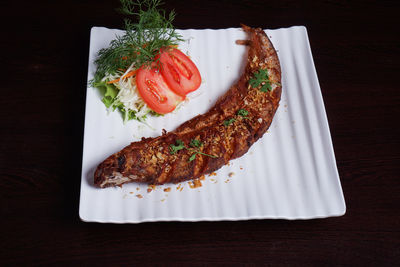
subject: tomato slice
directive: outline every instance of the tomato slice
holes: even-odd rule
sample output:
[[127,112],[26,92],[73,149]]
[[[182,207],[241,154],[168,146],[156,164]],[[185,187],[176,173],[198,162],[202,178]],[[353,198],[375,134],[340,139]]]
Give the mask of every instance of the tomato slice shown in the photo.
[[156,59],[159,59],[161,64],[161,73],[165,79],[165,80],[171,89],[178,94],[184,96],[193,91],[199,88],[201,82],[201,78],[200,73],[198,69],[191,59],[179,50],[174,48],[169,49],[163,49]]
[[185,97],[179,95],[170,89],[165,80],[159,71],[153,68],[142,66],[138,71],[136,77],[136,82],[138,91],[140,95],[148,106],[154,111],[160,114],[165,114],[170,112],[174,110],[179,103],[185,99]]

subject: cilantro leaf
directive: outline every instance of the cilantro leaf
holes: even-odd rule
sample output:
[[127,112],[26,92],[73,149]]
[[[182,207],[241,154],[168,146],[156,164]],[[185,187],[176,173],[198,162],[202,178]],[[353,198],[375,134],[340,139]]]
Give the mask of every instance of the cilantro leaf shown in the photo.
[[248,111],[245,109],[240,109],[237,111],[237,115],[244,117],[246,117],[248,115]]
[[203,145],[203,144],[200,140],[194,139],[191,140],[189,145],[192,147],[199,147]]
[[272,90],[272,87],[270,82],[269,80],[265,82],[260,89],[262,92],[268,92]]
[[[193,161],[196,157],[198,153],[199,154],[210,157],[215,158],[217,158],[217,156],[204,153],[200,151],[193,148],[187,147],[185,145],[183,141],[179,139],[176,139],[175,144],[172,144],[169,146],[170,150],[170,154],[175,154],[179,151],[183,149],[187,149],[189,151],[194,153],[189,157],[189,162]],[[196,139],[192,139],[190,143],[190,146],[195,147],[199,147],[203,145],[204,144],[200,141]]]
[[193,161],[196,157],[197,153],[194,153],[194,155],[193,153],[189,159],[189,162]]
[[178,139],[175,141],[175,145],[173,144],[170,145],[170,154],[176,154],[178,151],[186,148],[182,140]]
[[249,84],[250,84],[252,88],[257,88],[260,84],[258,80],[254,78],[253,78],[249,80]]
[[226,126],[229,126],[230,125],[237,120],[234,118],[230,118],[232,119],[226,120],[222,123]]
[[261,69],[257,72],[254,72],[253,75],[253,79],[252,77],[249,81],[250,86],[254,88],[261,86],[260,90],[263,92],[268,92],[272,90],[271,82],[269,79],[268,69]]

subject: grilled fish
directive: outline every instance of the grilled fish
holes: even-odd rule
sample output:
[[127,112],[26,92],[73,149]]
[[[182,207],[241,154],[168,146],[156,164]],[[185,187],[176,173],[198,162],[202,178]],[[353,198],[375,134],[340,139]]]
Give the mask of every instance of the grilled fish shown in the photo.
[[[261,138],[269,127],[279,104],[281,93],[281,69],[277,54],[271,42],[263,30],[259,28],[253,28],[243,25],[243,29],[248,35],[250,39],[236,42],[248,46],[248,54],[245,70],[236,84],[231,87],[206,114],[199,115],[184,123],[172,132],[164,132],[161,136],[153,138],[144,138],[140,141],[132,143],[120,151],[108,157],[97,167],[94,177],[94,184],[99,187],[117,186],[130,182],[136,182],[152,184],[176,183],[197,178],[203,175],[208,174],[220,168],[231,160],[240,157],[247,152],[251,145]],[[262,72],[267,73],[268,81],[251,82]],[[268,90],[263,90],[265,83],[268,83]]]

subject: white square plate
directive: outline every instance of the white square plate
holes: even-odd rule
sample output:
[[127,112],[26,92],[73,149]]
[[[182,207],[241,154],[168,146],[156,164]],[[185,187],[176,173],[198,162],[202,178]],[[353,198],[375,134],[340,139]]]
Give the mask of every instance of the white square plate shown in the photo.
[[[199,68],[203,79],[201,87],[190,96],[190,100],[178,110],[163,117],[151,118],[146,122],[152,127],[133,121],[124,125],[121,116],[117,111],[108,114],[97,89],[87,88],[81,189],[79,213],[82,221],[122,223],[134,223],[150,221],[205,221],[277,218],[290,219],[308,219],[343,215],[346,209],[335,160],[331,138],[323,101],[305,27],[295,27],[266,31],[277,51],[281,62],[283,91],[280,105],[269,131],[257,142],[252,146],[247,154],[233,161],[202,181],[202,187],[193,188],[189,182],[159,186],[150,191],[147,185],[133,183],[113,188],[100,189],[93,186],[93,173],[98,164],[111,154],[118,151],[133,141],[138,141],[141,137],[158,136],[164,128],[169,132],[185,121],[208,110],[214,103],[240,76],[246,56],[246,47],[234,44],[237,39],[246,39],[246,34],[240,29],[202,30],[179,30],[186,41],[181,43],[180,49],[189,55]],[[110,41],[122,31],[93,26],[91,31],[88,80],[92,78],[95,71],[94,60],[99,49],[107,47]]]

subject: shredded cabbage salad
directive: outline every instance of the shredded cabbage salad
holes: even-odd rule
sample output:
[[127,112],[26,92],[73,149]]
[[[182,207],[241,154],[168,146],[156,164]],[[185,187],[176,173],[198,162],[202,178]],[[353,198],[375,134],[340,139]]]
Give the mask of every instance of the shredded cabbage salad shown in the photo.
[[134,16],[138,19],[134,22],[127,18],[124,19],[125,25],[125,33],[112,40],[107,48],[100,49],[94,62],[97,67],[94,77],[89,83],[91,87],[98,88],[103,96],[102,100],[109,112],[118,109],[122,114],[124,123],[130,120],[136,120],[144,122],[148,115],[159,116],[161,115],[150,109],[139,94],[136,83],[136,71],[143,65],[151,65],[154,60],[156,55],[160,53],[161,48],[169,46],[177,46],[180,41],[183,41],[181,35],[176,32],[172,24],[175,14],[172,10],[168,15],[164,10],[158,8],[162,4],[160,0],[142,0],[138,1],[130,0],[120,0],[122,5],[120,9],[121,13],[127,16]]
[[124,72],[120,71],[113,74],[106,73],[106,74],[99,82],[94,82],[93,86],[100,89],[103,93],[102,101],[105,105],[109,112],[118,109],[122,114],[124,123],[130,120],[137,120],[143,122],[146,120],[148,114],[159,116],[160,115],[150,109],[140,96],[136,86],[136,79],[135,75],[129,76],[128,73],[135,70],[133,64]]

